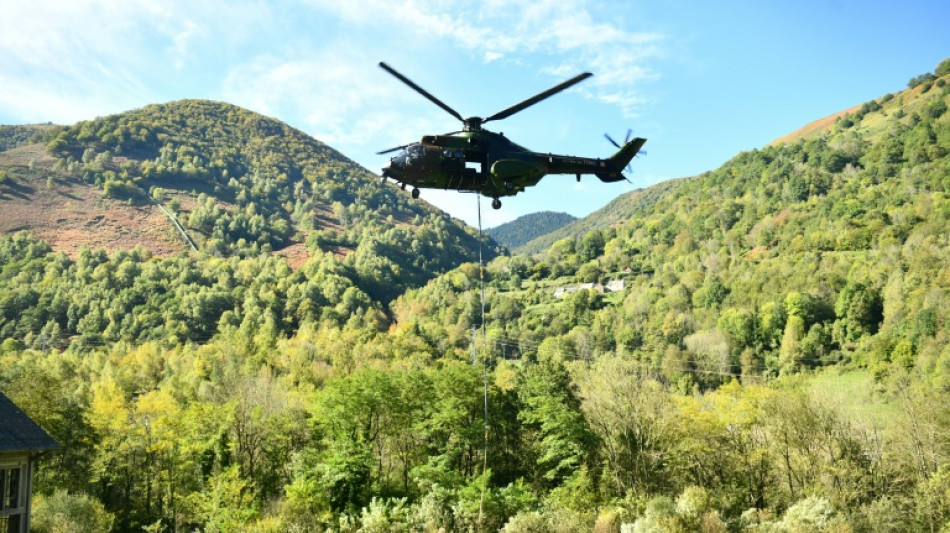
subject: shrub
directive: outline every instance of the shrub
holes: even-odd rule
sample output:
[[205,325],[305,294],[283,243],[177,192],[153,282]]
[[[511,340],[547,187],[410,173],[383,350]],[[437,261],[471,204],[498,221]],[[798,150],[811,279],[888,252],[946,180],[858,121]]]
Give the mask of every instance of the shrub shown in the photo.
[[100,502],[83,493],[71,494],[64,490],[58,490],[49,496],[38,495],[34,503],[32,517],[32,530],[39,533],[106,533],[111,530],[115,516],[105,510]]
[[913,88],[926,82],[934,80],[936,77],[931,73],[925,73],[910,79],[907,84],[908,88]]
[[947,111],[947,107],[946,103],[942,100],[936,100],[928,107],[926,111],[927,115],[931,118],[936,119],[943,115]]
[[519,513],[511,517],[501,530],[503,533],[543,533],[548,531],[548,524],[544,517],[539,513],[535,511],[528,511]]
[[823,531],[829,528],[836,523],[836,512],[830,503],[824,498],[812,496],[799,501],[788,509],[780,523],[783,530],[800,532]]
[[7,338],[0,345],[0,354],[13,353],[21,351],[25,348],[22,342],[14,338]]
[[936,68],[935,71],[936,76],[940,77],[950,73],[950,57],[940,62]]

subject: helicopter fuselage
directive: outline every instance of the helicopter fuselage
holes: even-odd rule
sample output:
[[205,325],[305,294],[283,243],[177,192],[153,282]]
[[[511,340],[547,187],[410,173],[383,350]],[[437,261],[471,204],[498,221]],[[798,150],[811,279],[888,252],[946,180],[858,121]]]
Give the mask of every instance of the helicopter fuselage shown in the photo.
[[503,134],[482,130],[475,132],[465,131],[455,135],[424,136],[420,142],[407,145],[383,166],[382,175],[415,188],[434,188],[478,193],[496,200],[500,197],[514,195],[537,183],[547,174],[574,174],[579,179],[582,174],[596,174],[602,181],[618,181],[626,178],[607,159],[579,157],[533,152],[510,141]]
[[643,138],[628,139],[622,146],[607,137],[620,150],[608,159],[599,159],[532,152],[508,140],[503,134],[484,130],[481,126],[490,121],[501,120],[519,112],[592,76],[590,72],[585,72],[521,102],[485,118],[474,116],[467,118],[385,63],[380,62],[378,66],[463,123],[463,130],[449,134],[423,136],[421,141],[379,152],[383,154],[398,151],[382,169],[383,179],[390,178],[400,182],[402,186],[411,185],[413,199],[419,196],[419,188],[436,188],[475,192],[493,198],[492,207],[498,209],[502,206],[499,197],[512,196],[536,184],[547,174],[574,174],[579,182],[582,174],[594,174],[603,182],[614,182],[627,179],[622,172],[647,140]]

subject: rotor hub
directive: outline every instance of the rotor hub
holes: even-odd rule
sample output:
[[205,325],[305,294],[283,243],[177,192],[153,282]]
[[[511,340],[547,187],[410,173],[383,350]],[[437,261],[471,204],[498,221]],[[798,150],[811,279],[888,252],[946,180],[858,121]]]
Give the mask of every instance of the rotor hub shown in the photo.
[[482,127],[483,119],[480,117],[470,117],[464,120],[464,126],[463,131],[481,131]]

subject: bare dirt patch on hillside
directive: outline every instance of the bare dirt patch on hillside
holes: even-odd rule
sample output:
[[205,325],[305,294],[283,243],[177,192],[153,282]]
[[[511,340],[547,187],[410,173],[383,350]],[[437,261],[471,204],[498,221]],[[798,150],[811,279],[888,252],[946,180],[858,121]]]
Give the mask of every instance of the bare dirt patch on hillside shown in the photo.
[[93,185],[84,183],[75,176],[69,176],[52,170],[56,160],[47,154],[43,145],[29,145],[0,153],[0,167],[11,179],[0,187],[0,234],[8,234],[20,231],[30,231],[37,237],[50,243],[54,250],[62,251],[74,257],[82,246],[105,249],[109,252],[141,246],[160,257],[172,256],[188,248],[175,233],[165,215],[153,205],[131,205],[127,202],[102,197],[102,191]]
[[[162,211],[151,203],[136,203],[103,197],[101,189],[93,184],[83,182],[80,176],[53,170],[57,160],[47,153],[43,144],[35,144],[0,152],[0,170],[10,178],[0,185],[0,236],[22,231],[30,231],[38,238],[46,241],[57,251],[62,251],[75,258],[82,246],[109,251],[128,250],[140,245],[157,257],[169,257],[191,250]],[[164,199],[176,199],[179,204],[179,220],[197,207],[197,193],[206,191],[189,190],[190,183],[170,183],[162,185]],[[299,269],[312,255],[304,243],[294,243],[273,253],[285,257],[294,270]],[[329,211],[318,211],[314,221],[321,227],[339,232],[342,228]],[[330,247],[329,251],[341,259],[352,250]],[[232,206],[218,199],[219,204],[227,208]],[[201,240],[201,235],[191,237]]]

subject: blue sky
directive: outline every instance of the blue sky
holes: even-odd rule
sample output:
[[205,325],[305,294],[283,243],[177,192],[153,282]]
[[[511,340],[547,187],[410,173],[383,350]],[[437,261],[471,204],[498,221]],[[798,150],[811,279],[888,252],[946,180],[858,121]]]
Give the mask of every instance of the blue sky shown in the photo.
[[[459,2],[419,0],[181,1],[58,1],[6,0],[0,20],[0,124],[51,122],[65,124],[186,97],[226,101],[277,118],[318,138],[376,173],[387,157],[374,155],[381,149],[418,140],[421,135],[458,130],[459,122],[377,67],[383,60],[466,116],[492,114],[586,70],[594,73],[594,78],[489,127],[536,151],[600,157],[613,152],[602,133],[622,138],[628,128],[647,139],[647,155],[635,159],[632,183],[603,184],[592,178],[578,184],[571,176],[549,176],[537,187],[505,201],[498,212],[481,203],[485,228],[534,211],[553,210],[584,216],[620,194],[661,181],[711,171],[740,151],[759,148],[811,121],[905,87],[908,78],[929,71],[950,54],[950,3],[944,0],[899,2],[861,1],[744,2],[555,0]],[[470,223],[476,223],[476,196],[425,190],[422,197]]]

